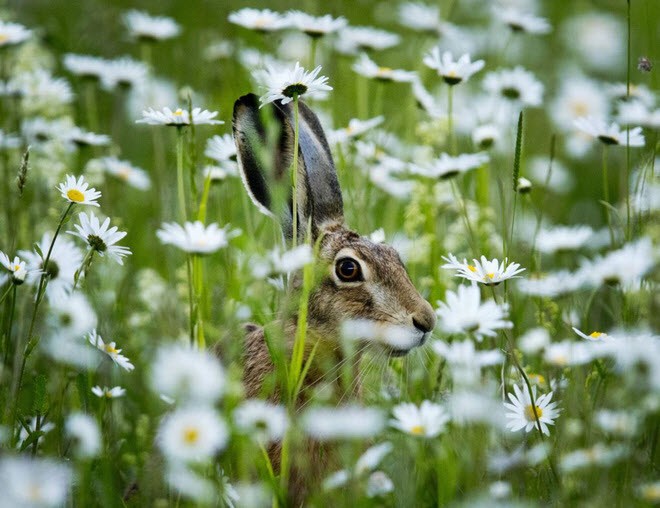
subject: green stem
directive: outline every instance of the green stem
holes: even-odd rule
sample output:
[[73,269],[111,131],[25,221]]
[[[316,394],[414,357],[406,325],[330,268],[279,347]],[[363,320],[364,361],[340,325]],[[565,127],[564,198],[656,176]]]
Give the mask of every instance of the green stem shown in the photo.
[[610,235],[611,244],[614,248],[614,233],[612,224],[611,219],[611,215],[609,207],[609,189],[608,166],[607,162],[608,154],[608,149],[607,145],[603,145],[602,158],[602,172],[603,194],[603,199],[605,203],[605,211],[606,219]]
[[9,352],[11,341],[11,334],[13,326],[13,320],[15,311],[16,299],[17,285],[12,283],[3,297],[3,301],[9,290],[12,290],[12,299],[10,308],[9,319],[5,335],[3,364],[6,368],[9,356]]
[[85,107],[88,129],[93,132],[97,132],[99,127],[98,120],[98,114],[96,102],[96,81],[90,77],[83,80]]
[[448,127],[450,143],[451,152],[454,157],[457,153],[457,146],[455,134],[454,130],[453,117],[453,86],[449,84],[448,95]]
[[87,278],[87,273],[91,265],[92,261],[95,251],[94,249],[89,249],[82,261],[79,269],[75,272],[74,277],[74,281],[73,290],[76,289],[80,278],[83,274]]
[[182,222],[187,222],[187,216],[185,192],[183,170],[183,152],[184,132],[183,127],[177,125],[177,139],[176,146],[177,168],[177,183],[179,207],[180,218]]
[[293,246],[297,246],[298,234],[298,203],[297,186],[298,170],[299,120],[298,95],[294,94],[293,100],[294,106],[294,146],[292,172],[292,222]]
[[197,346],[200,350],[205,348],[204,322],[203,317],[203,304],[202,306],[204,288],[203,279],[203,271],[202,260],[199,255],[194,255],[192,268],[193,270],[194,296],[195,300],[194,304],[195,308],[196,326],[196,334]]
[[[626,125],[626,181],[625,185],[626,201],[626,240],[630,241],[631,237],[631,218],[630,195],[630,125]],[[630,0],[627,0],[627,55],[626,78],[626,97],[628,101],[630,99],[631,65],[631,4]]]
[[315,66],[316,52],[317,47],[318,37],[311,37],[310,46],[310,60],[309,65],[312,70]]
[[193,264],[193,259],[194,253],[187,256],[186,264],[187,268],[188,294],[189,304],[189,328],[190,342],[191,346],[195,346],[195,328],[196,320],[194,300],[194,293],[193,270],[192,266]]

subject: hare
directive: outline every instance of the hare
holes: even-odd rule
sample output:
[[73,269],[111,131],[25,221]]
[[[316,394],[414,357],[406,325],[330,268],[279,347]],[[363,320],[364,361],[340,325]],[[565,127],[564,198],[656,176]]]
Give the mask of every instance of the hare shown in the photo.
[[[384,340],[373,346],[386,349],[391,356],[400,356],[423,344],[435,327],[436,316],[431,306],[414,287],[396,250],[390,246],[373,242],[346,227],[343,214],[343,200],[332,156],[323,130],[317,117],[304,102],[299,101],[298,205],[298,243],[305,241],[306,225],[311,223],[311,242],[320,241],[319,257],[329,264],[329,270],[310,296],[308,316],[308,335],[334,347],[337,362],[341,361],[339,342],[342,323],[348,320],[366,321],[376,328],[388,328],[396,332],[384,334]],[[233,129],[241,178],[250,198],[262,213],[272,216],[280,213],[285,238],[291,242],[293,233],[291,205],[282,210],[274,210],[272,191],[278,180],[284,179],[287,183],[294,150],[294,104],[272,103],[272,116],[277,127],[275,148],[268,149],[268,132],[261,115],[258,98],[251,93],[238,99],[234,104]],[[248,397],[259,395],[264,379],[274,368],[261,326],[246,325],[244,380]],[[296,322],[286,323],[288,350],[293,346]],[[316,381],[311,374],[308,384]]]

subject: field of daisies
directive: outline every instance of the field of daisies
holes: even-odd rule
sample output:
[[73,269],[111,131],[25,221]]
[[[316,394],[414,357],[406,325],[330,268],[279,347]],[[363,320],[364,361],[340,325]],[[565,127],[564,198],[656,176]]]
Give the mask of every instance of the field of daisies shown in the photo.
[[[660,503],[660,299],[658,291],[660,191],[658,64],[660,4],[655,0],[503,0],[276,2],[80,2],[4,1],[0,18],[0,507],[116,506],[650,506]],[[233,101],[252,91],[265,114],[276,104],[308,105],[318,115],[333,153],[348,226],[373,241],[396,247],[417,290],[433,306],[438,322],[426,343],[401,357],[391,357],[383,346],[396,333],[379,322],[345,320],[330,366],[315,357],[318,336],[308,332],[308,300],[335,269],[318,257],[318,242],[284,242],[280,223],[259,211],[243,187],[232,129]],[[253,398],[246,395],[244,340],[247,322],[266,327],[273,370]],[[324,368],[311,386],[308,374]]]

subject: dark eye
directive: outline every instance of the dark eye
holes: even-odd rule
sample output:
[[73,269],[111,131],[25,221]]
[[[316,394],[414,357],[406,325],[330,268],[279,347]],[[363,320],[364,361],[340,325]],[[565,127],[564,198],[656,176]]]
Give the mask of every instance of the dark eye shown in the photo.
[[338,278],[344,282],[353,282],[362,281],[363,279],[361,268],[359,263],[354,259],[346,257],[340,259],[336,262],[335,271]]

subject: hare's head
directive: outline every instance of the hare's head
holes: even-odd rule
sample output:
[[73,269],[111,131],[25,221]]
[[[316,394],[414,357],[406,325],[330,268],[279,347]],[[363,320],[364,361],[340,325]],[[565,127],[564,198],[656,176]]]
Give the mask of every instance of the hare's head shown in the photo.
[[[349,229],[344,225],[342,196],[329,146],[317,117],[304,103],[299,102],[299,142],[297,188],[298,242],[305,241],[305,234],[311,231],[312,241],[320,240],[319,256],[329,265],[327,276],[323,278],[311,296],[309,313],[310,325],[328,337],[336,337],[343,324],[354,323],[354,331],[361,330],[362,339],[377,342],[393,355],[403,355],[413,348],[423,344],[435,326],[436,318],[433,309],[414,287],[396,250],[385,244],[375,243]],[[262,213],[280,218],[285,236],[291,241],[293,235],[289,168],[293,160],[295,114],[293,104],[276,103],[260,111],[258,98],[251,94],[240,98],[234,105],[233,126],[242,180],[252,200]]]

